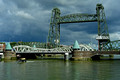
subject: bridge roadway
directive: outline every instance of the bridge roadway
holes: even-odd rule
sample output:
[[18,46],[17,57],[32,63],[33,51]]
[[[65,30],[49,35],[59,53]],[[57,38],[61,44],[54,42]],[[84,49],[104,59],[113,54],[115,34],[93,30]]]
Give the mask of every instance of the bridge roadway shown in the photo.
[[91,51],[91,53],[98,55],[112,55],[110,54],[115,55],[120,55],[120,51]]
[[[92,53],[94,55],[120,55],[120,51],[80,51],[80,53]],[[27,53],[36,54],[63,54],[67,53],[72,54],[72,51],[52,51],[54,52],[49,51],[45,51],[43,52],[17,52],[15,53],[19,54],[17,53],[22,54],[26,53],[25,54]]]
[[57,52],[59,51],[55,52],[57,51],[50,52],[52,51],[45,51],[43,52],[16,52],[18,55],[18,53],[21,54],[25,54],[29,53],[34,54],[63,54],[67,53],[71,54],[71,51],[62,51],[64,52],[61,51]]
[[38,56],[42,58],[42,56],[45,54],[49,54],[47,55],[51,54],[49,55],[59,54],[64,55],[64,60],[70,60],[68,59],[78,60],[83,59],[83,60],[87,58],[92,59],[90,58],[94,59],[98,59],[96,60],[100,59],[100,56],[105,55],[120,55],[120,51],[82,51],[78,50],[78,51],[74,53],[74,51],[68,52],[48,52],[50,51],[46,52],[16,52],[17,57],[19,55],[22,57],[24,57],[28,59],[30,58],[31,59],[37,58]]
[[80,57],[78,58],[82,57],[80,58],[84,57],[88,58],[86,57],[90,58],[95,56],[108,55],[120,55],[120,51],[80,51],[76,50],[71,53],[73,53],[72,56],[76,58]]

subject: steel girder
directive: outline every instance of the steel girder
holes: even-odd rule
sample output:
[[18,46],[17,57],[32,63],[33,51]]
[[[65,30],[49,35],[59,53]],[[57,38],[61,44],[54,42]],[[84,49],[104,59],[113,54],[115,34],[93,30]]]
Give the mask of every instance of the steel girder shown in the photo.
[[98,20],[97,18],[98,24],[98,35],[96,39],[98,40],[98,50],[102,50],[102,45],[107,42],[110,42],[109,33],[108,34],[108,29],[107,25],[106,20],[104,9],[105,8],[101,5],[103,4],[97,4],[96,7],[96,12],[97,16]]
[[93,22],[97,21],[97,15],[95,14],[69,14],[71,15],[62,16],[60,17],[59,22],[60,24],[65,23],[73,23],[86,22]]
[[110,50],[111,51],[116,50],[120,50],[120,40],[114,40],[116,41],[111,41],[103,44],[102,46],[102,50],[106,50],[109,51]]
[[106,20],[104,9],[105,8],[101,5],[103,4],[97,4],[96,9],[97,18],[98,24],[98,36],[109,36],[108,29],[107,25]]

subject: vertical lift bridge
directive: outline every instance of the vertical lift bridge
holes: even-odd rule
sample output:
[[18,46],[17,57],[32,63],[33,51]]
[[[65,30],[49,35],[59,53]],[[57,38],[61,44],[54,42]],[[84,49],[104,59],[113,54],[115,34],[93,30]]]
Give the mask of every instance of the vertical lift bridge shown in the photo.
[[64,16],[60,16],[61,13],[59,9],[58,8],[54,8],[52,11],[51,19],[50,22],[50,26],[48,35],[47,44],[49,48],[59,47],[60,43],[60,24],[69,23],[74,23],[89,22],[98,22],[98,35],[96,39],[98,40],[98,50],[102,50],[103,46],[103,44],[110,42],[109,34],[108,32],[108,28],[106,23],[106,19],[103,5],[101,4],[97,4],[96,7],[96,14],[69,14]]

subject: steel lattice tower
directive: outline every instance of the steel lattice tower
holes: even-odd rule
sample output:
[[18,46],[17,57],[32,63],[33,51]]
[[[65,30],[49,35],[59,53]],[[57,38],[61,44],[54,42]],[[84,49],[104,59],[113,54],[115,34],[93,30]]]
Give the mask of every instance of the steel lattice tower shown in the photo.
[[60,44],[60,26],[59,22],[60,16],[60,10],[58,8],[54,8],[52,11],[51,19],[50,24],[49,32],[48,37],[48,47],[50,48],[53,47],[51,48],[55,47],[58,47]]
[[98,50],[102,50],[103,48],[103,44],[107,42],[110,42],[109,33],[108,34],[108,29],[106,21],[106,17],[104,11],[104,6],[103,8],[102,4],[97,4],[96,7],[97,20],[98,24],[98,35],[96,39],[98,40]]

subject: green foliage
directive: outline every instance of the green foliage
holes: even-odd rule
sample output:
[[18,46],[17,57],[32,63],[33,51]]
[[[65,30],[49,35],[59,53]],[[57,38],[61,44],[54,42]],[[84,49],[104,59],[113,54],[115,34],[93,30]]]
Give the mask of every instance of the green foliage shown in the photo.
[[17,42],[10,42],[11,47],[15,46],[16,44],[17,46]]

